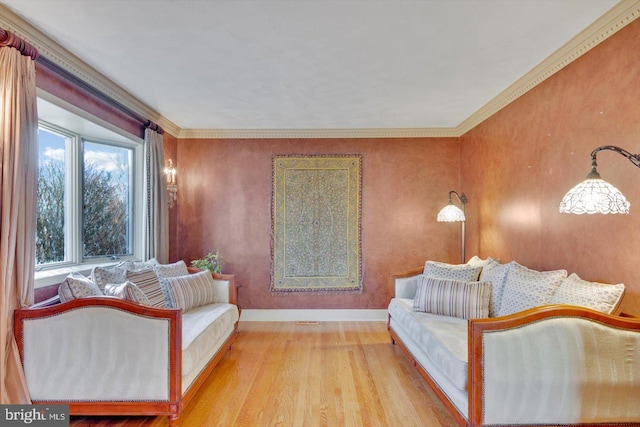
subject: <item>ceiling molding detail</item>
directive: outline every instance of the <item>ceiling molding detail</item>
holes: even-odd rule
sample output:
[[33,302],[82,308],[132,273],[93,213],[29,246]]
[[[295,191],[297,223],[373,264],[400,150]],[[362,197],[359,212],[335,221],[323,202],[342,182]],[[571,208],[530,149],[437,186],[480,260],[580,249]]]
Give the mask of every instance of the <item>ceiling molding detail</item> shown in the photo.
[[456,128],[460,136],[464,134],[557,72],[584,54],[640,16],[640,0],[623,0],[596,21],[586,28],[538,65],[465,120]]
[[142,102],[102,74],[33,26],[4,5],[0,4],[0,26],[14,33],[37,48],[40,55],[46,58],[60,68],[100,91],[118,103],[158,124],[167,131],[175,135],[179,133],[179,127]]
[[459,133],[456,128],[408,128],[396,129],[388,128],[370,129],[182,129],[177,138],[185,139],[298,139],[311,138],[315,139],[326,138],[412,138],[435,137],[458,137]]
[[422,137],[459,137],[473,128],[524,94],[640,16],[640,0],[622,0],[600,18],[568,42],[545,60],[482,107],[455,128],[370,129],[183,129],[142,102],[102,74],[41,32],[5,6],[0,4],[0,27],[12,32],[37,48],[40,54],[68,72],[99,90],[124,106],[155,122],[169,133],[178,138],[193,139],[220,139],[295,138],[399,138]]

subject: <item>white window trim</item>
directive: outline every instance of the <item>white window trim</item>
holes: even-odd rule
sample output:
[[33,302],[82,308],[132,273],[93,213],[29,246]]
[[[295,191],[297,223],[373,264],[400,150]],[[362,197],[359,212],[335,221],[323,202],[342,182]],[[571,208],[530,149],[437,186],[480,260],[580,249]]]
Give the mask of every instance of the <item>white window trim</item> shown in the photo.
[[[131,259],[138,260],[143,257],[145,241],[144,222],[144,140],[119,129],[45,92],[38,90],[39,111],[44,109],[46,117],[38,117],[44,128],[67,135],[71,134],[79,143],[82,137],[89,142],[106,143],[134,149],[133,186],[131,198],[133,214],[132,232],[132,255],[115,260],[107,259],[98,259],[84,260],[81,244],[82,228],[80,221],[82,202],[78,194],[79,187],[72,184],[80,179],[81,169],[76,167],[76,177],[67,176],[66,200],[67,218],[69,222],[76,225],[66,238],[71,240],[65,243],[69,254],[65,254],[65,261],[49,266],[39,266],[35,272],[35,289],[62,282],[66,276],[72,272],[77,272],[88,275],[95,266],[113,265],[122,260]],[[67,149],[65,161],[71,161],[75,165],[79,164],[77,157],[81,150]],[[71,206],[77,202],[80,206]],[[78,127],[84,131],[78,132]]]

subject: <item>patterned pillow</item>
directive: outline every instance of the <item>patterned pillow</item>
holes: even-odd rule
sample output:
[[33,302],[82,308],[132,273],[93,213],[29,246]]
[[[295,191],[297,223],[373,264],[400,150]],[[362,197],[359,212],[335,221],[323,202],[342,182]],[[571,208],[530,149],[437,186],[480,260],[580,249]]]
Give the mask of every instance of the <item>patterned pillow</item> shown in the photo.
[[567,304],[585,307],[600,311],[607,314],[613,314],[619,306],[622,300],[625,290],[624,284],[607,284],[582,280],[575,272],[562,281],[558,290],[552,298],[550,304]]
[[153,269],[158,264],[157,259],[153,258],[147,261],[124,261],[121,265],[124,269],[128,271],[146,269],[151,268]]
[[173,308],[177,308],[171,297],[171,295],[168,289],[168,285],[165,279],[175,277],[179,277],[189,275],[186,263],[182,260],[176,262],[171,264],[158,264],[157,261],[154,267],[153,267],[159,278],[161,287],[168,307]]
[[169,307],[168,306],[157,275],[153,269],[149,268],[145,269],[129,271],[126,274],[126,280],[133,283],[145,294],[149,301],[149,305],[154,307],[163,308]]
[[492,290],[491,299],[489,307],[489,317],[494,317],[498,313],[506,281],[506,277],[508,273],[511,263],[506,264],[502,264],[490,258],[489,257],[480,275],[479,281],[492,283]]
[[419,311],[465,319],[480,318],[485,318],[489,316],[489,304],[491,292],[491,282],[466,282],[444,279],[439,279],[422,275],[418,279],[417,291],[414,300],[414,311]]
[[58,289],[58,294],[62,303],[78,298],[94,296],[103,296],[104,294],[96,284],[88,278],[81,274],[77,273],[70,273],[60,285]]
[[98,286],[103,292],[106,284],[120,284],[126,282],[126,270],[120,263],[119,265],[107,267],[101,267],[99,266],[92,269],[91,276],[91,280],[98,285]]
[[216,302],[216,298],[215,283],[211,274],[208,270],[193,274],[189,274],[184,276],[168,278],[165,279],[171,298],[176,308],[181,308],[184,312],[192,308]]
[[483,266],[476,266],[465,264],[456,265],[430,261],[426,261],[423,274],[430,277],[455,280],[467,282],[473,281],[477,281]]
[[512,261],[507,275],[503,294],[497,316],[503,316],[543,305],[549,304],[563,279],[565,279],[567,274],[566,270],[542,271],[532,270],[517,263],[518,262]]
[[148,298],[137,285],[129,281],[124,282],[126,283],[118,284],[109,284],[105,285],[104,294],[110,296],[114,296],[121,299],[128,300],[143,305],[152,306]]
[[189,274],[188,269],[186,263],[182,260],[181,260],[171,264],[157,264],[153,267],[159,277],[163,279],[165,278],[185,276]]

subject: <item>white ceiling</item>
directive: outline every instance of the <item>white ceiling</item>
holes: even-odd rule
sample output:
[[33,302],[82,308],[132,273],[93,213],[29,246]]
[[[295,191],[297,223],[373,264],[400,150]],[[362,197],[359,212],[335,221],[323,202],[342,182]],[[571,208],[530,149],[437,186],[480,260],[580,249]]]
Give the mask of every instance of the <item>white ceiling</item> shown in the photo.
[[615,5],[618,0],[303,0],[294,1],[266,0],[223,1],[185,0],[0,0],[9,8],[181,129],[324,129],[391,128],[447,128],[456,127]]

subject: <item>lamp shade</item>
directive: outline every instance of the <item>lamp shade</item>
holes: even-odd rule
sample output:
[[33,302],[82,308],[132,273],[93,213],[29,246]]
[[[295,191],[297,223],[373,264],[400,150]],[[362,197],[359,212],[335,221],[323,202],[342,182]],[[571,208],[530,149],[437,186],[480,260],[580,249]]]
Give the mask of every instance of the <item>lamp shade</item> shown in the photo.
[[461,209],[454,205],[451,202],[446,206],[438,213],[437,218],[437,222],[461,222],[466,221],[465,213]]
[[616,213],[628,214],[630,205],[622,193],[617,188],[600,178],[588,178],[572,188],[563,198],[560,204],[559,210],[561,213],[582,214],[593,214],[597,213],[606,214],[618,214]]

